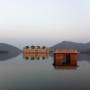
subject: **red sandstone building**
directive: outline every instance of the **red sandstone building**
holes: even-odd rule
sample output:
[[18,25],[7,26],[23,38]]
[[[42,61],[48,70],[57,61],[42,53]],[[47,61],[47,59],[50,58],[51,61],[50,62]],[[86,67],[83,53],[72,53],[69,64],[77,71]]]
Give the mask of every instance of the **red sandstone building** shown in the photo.
[[32,60],[33,58],[36,59],[37,58],[38,60],[40,56],[41,57],[44,59],[48,56],[49,50],[47,47],[43,46],[44,47],[36,46],[37,47],[33,46],[29,47],[30,46],[25,46],[27,47],[23,48],[23,56],[25,59],[29,59],[31,56]]
[[57,66],[77,66],[77,61],[78,51],[75,49],[56,49],[55,53],[54,54],[54,65]]
[[43,46],[42,48],[38,46],[34,47],[36,46],[32,46],[30,47],[26,46],[23,50],[23,53],[26,54],[48,54],[49,53],[49,49],[48,48]]

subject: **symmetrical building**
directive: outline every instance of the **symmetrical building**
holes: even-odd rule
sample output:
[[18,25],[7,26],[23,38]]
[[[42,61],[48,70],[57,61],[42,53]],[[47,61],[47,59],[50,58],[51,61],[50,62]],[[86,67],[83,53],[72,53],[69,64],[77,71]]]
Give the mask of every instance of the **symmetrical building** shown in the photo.
[[30,46],[32,47],[26,46],[27,47],[23,48],[23,56],[25,59],[29,59],[30,57],[31,60],[38,59],[39,60],[42,56],[42,59],[44,59],[48,57],[49,49],[47,47],[43,46],[42,48],[39,46]]
[[55,53],[54,54],[54,65],[57,66],[77,66],[77,61],[78,51],[75,49],[56,49]]
[[36,46],[30,46],[32,47],[27,46],[23,49],[23,53],[36,54],[48,54],[49,53],[49,49],[47,47],[43,46],[44,47]]

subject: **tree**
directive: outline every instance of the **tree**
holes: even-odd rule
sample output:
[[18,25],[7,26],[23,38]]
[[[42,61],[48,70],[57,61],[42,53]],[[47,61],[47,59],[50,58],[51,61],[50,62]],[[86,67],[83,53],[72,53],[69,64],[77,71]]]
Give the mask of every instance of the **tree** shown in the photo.
[[31,60],[34,60],[35,58],[36,57],[31,57]]
[[42,49],[45,49],[47,47],[43,46]]
[[42,59],[45,60],[47,58],[43,56]]
[[38,49],[40,49],[40,46],[37,46]]
[[30,47],[28,46],[24,47],[28,49]]
[[28,58],[30,57],[25,57],[26,60],[30,59]]
[[34,47],[36,46],[31,46],[32,49],[36,48]]

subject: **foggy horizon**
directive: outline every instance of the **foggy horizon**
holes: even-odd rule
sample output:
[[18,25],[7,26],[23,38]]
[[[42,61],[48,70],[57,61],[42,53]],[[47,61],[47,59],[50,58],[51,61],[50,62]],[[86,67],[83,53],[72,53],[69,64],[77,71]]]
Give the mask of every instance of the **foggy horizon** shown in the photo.
[[0,1],[0,13],[1,11],[0,18],[0,42],[4,42],[13,44],[18,42],[23,44],[24,43],[38,44],[42,44],[51,45],[49,46],[59,43],[57,42],[66,41],[81,42],[83,43],[90,42],[89,40],[90,36],[89,33],[90,35],[90,1],[88,0],[74,0],[76,1],[68,0],[44,0],[46,1],[38,0],[2,0],[4,1]]

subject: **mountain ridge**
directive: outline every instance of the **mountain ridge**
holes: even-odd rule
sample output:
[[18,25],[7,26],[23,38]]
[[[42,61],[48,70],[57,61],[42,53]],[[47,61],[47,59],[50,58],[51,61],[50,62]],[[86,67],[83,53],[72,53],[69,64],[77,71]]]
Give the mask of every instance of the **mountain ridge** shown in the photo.
[[78,49],[77,50],[81,53],[90,53],[90,42],[84,43],[80,43],[69,41],[63,41],[59,43],[51,47],[50,46],[50,51],[55,51],[55,49],[60,48],[69,48],[67,49],[72,48]]
[[20,54],[21,54],[22,51],[18,48],[12,45],[11,45],[4,43],[0,43],[0,61],[6,60],[17,56]]

